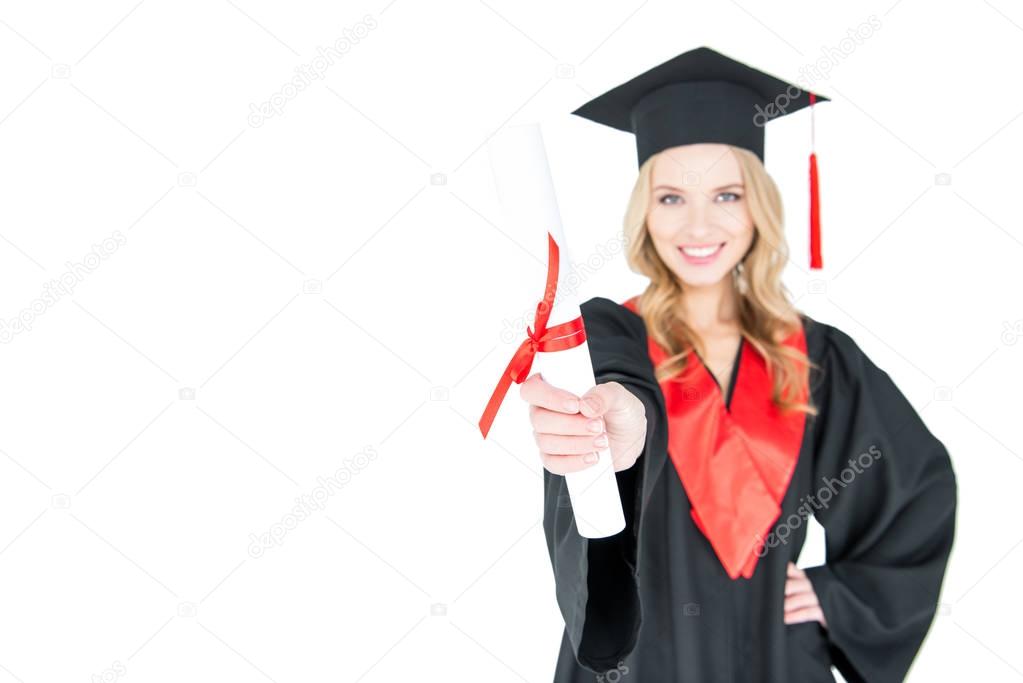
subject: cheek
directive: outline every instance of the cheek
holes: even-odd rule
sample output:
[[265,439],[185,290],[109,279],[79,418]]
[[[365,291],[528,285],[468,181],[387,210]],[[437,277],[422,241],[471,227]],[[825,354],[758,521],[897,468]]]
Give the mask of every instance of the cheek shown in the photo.
[[754,233],[754,228],[750,223],[745,225],[733,225],[732,229],[733,233],[733,240],[740,245],[748,246],[752,241]]
[[647,219],[647,226],[650,233],[654,240],[668,240],[673,239],[678,230],[678,217],[673,220],[662,211],[655,207],[648,212]]
[[752,219],[747,209],[743,204],[723,205],[717,217],[719,225],[726,230],[733,239],[740,240],[752,237],[753,230]]
[[753,226],[748,226],[739,229],[728,245],[728,254],[727,259],[733,265],[739,261],[748,251],[753,241],[755,232]]
[[671,221],[658,220],[656,216],[652,214],[647,216],[647,231],[650,239],[655,250],[664,261],[669,262],[676,248],[675,243],[675,236],[678,228],[672,226]]

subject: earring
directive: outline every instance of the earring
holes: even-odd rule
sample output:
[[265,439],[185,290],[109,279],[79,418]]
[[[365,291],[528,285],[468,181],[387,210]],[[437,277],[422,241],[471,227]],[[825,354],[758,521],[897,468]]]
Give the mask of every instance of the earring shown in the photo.
[[744,295],[748,292],[748,283],[745,274],[745,270],[743,261],[739,261],[736,265],[733,270],[734,281],[739,294]]

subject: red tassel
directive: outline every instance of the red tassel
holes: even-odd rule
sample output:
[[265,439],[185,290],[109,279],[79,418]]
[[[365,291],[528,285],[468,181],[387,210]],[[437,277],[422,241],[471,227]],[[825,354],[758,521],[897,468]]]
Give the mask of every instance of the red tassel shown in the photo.
[[810,158],[810,247],[811,269],[822,269],[822,262],[820,228],[820,216],[817,159],[815,153],[811,152]]
[[814,146],[813,110],[816,99],[815,93],[809,93],[810,101],[811,125],[811,153],[809,159],[810,199],[810,269],[822,269],[821,237],[820,232],[820,214],[819,185],[817,161]]

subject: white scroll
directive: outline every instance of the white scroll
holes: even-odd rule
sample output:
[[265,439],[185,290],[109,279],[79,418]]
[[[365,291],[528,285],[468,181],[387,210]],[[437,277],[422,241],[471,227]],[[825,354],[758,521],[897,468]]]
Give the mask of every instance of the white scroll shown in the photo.
[[[548,231],[560,249],[560,275],[571,272],[570,248],[565,239],[553,183],[539,124],[507,126],[490,140],[488,148],[498,194],[511,229],[530,243],[546,249]],[[565,475],[578,532],[587,538],[600,538],[614,535],[626,527],[610,451],[606,448],[598,452],[599,462],[583,470]],[[588,345],[584,343],[573,348],[549,353],[537,352],[533,367],[548,383],[580,396],[596,385]],[[547,326],[552,327],[581,316],[577,292],[566,288],[559,282],[554,306]],[[543,296],[543,289],[536,283],[537,297]]]

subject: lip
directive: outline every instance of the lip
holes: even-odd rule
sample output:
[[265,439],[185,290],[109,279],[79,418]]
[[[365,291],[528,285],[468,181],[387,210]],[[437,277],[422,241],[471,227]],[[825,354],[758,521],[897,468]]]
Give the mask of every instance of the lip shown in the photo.
[[[705,265],[714,262],[722,252],[725,242],[720,243],[698,244],[688,244],[678,247],[678,252],[687,263],[695,265]],[[708,256],[702,257],[696,257],[688,255],[683,251],[683,246],[687,248],[692,248],[719,247],[716,251]]]

